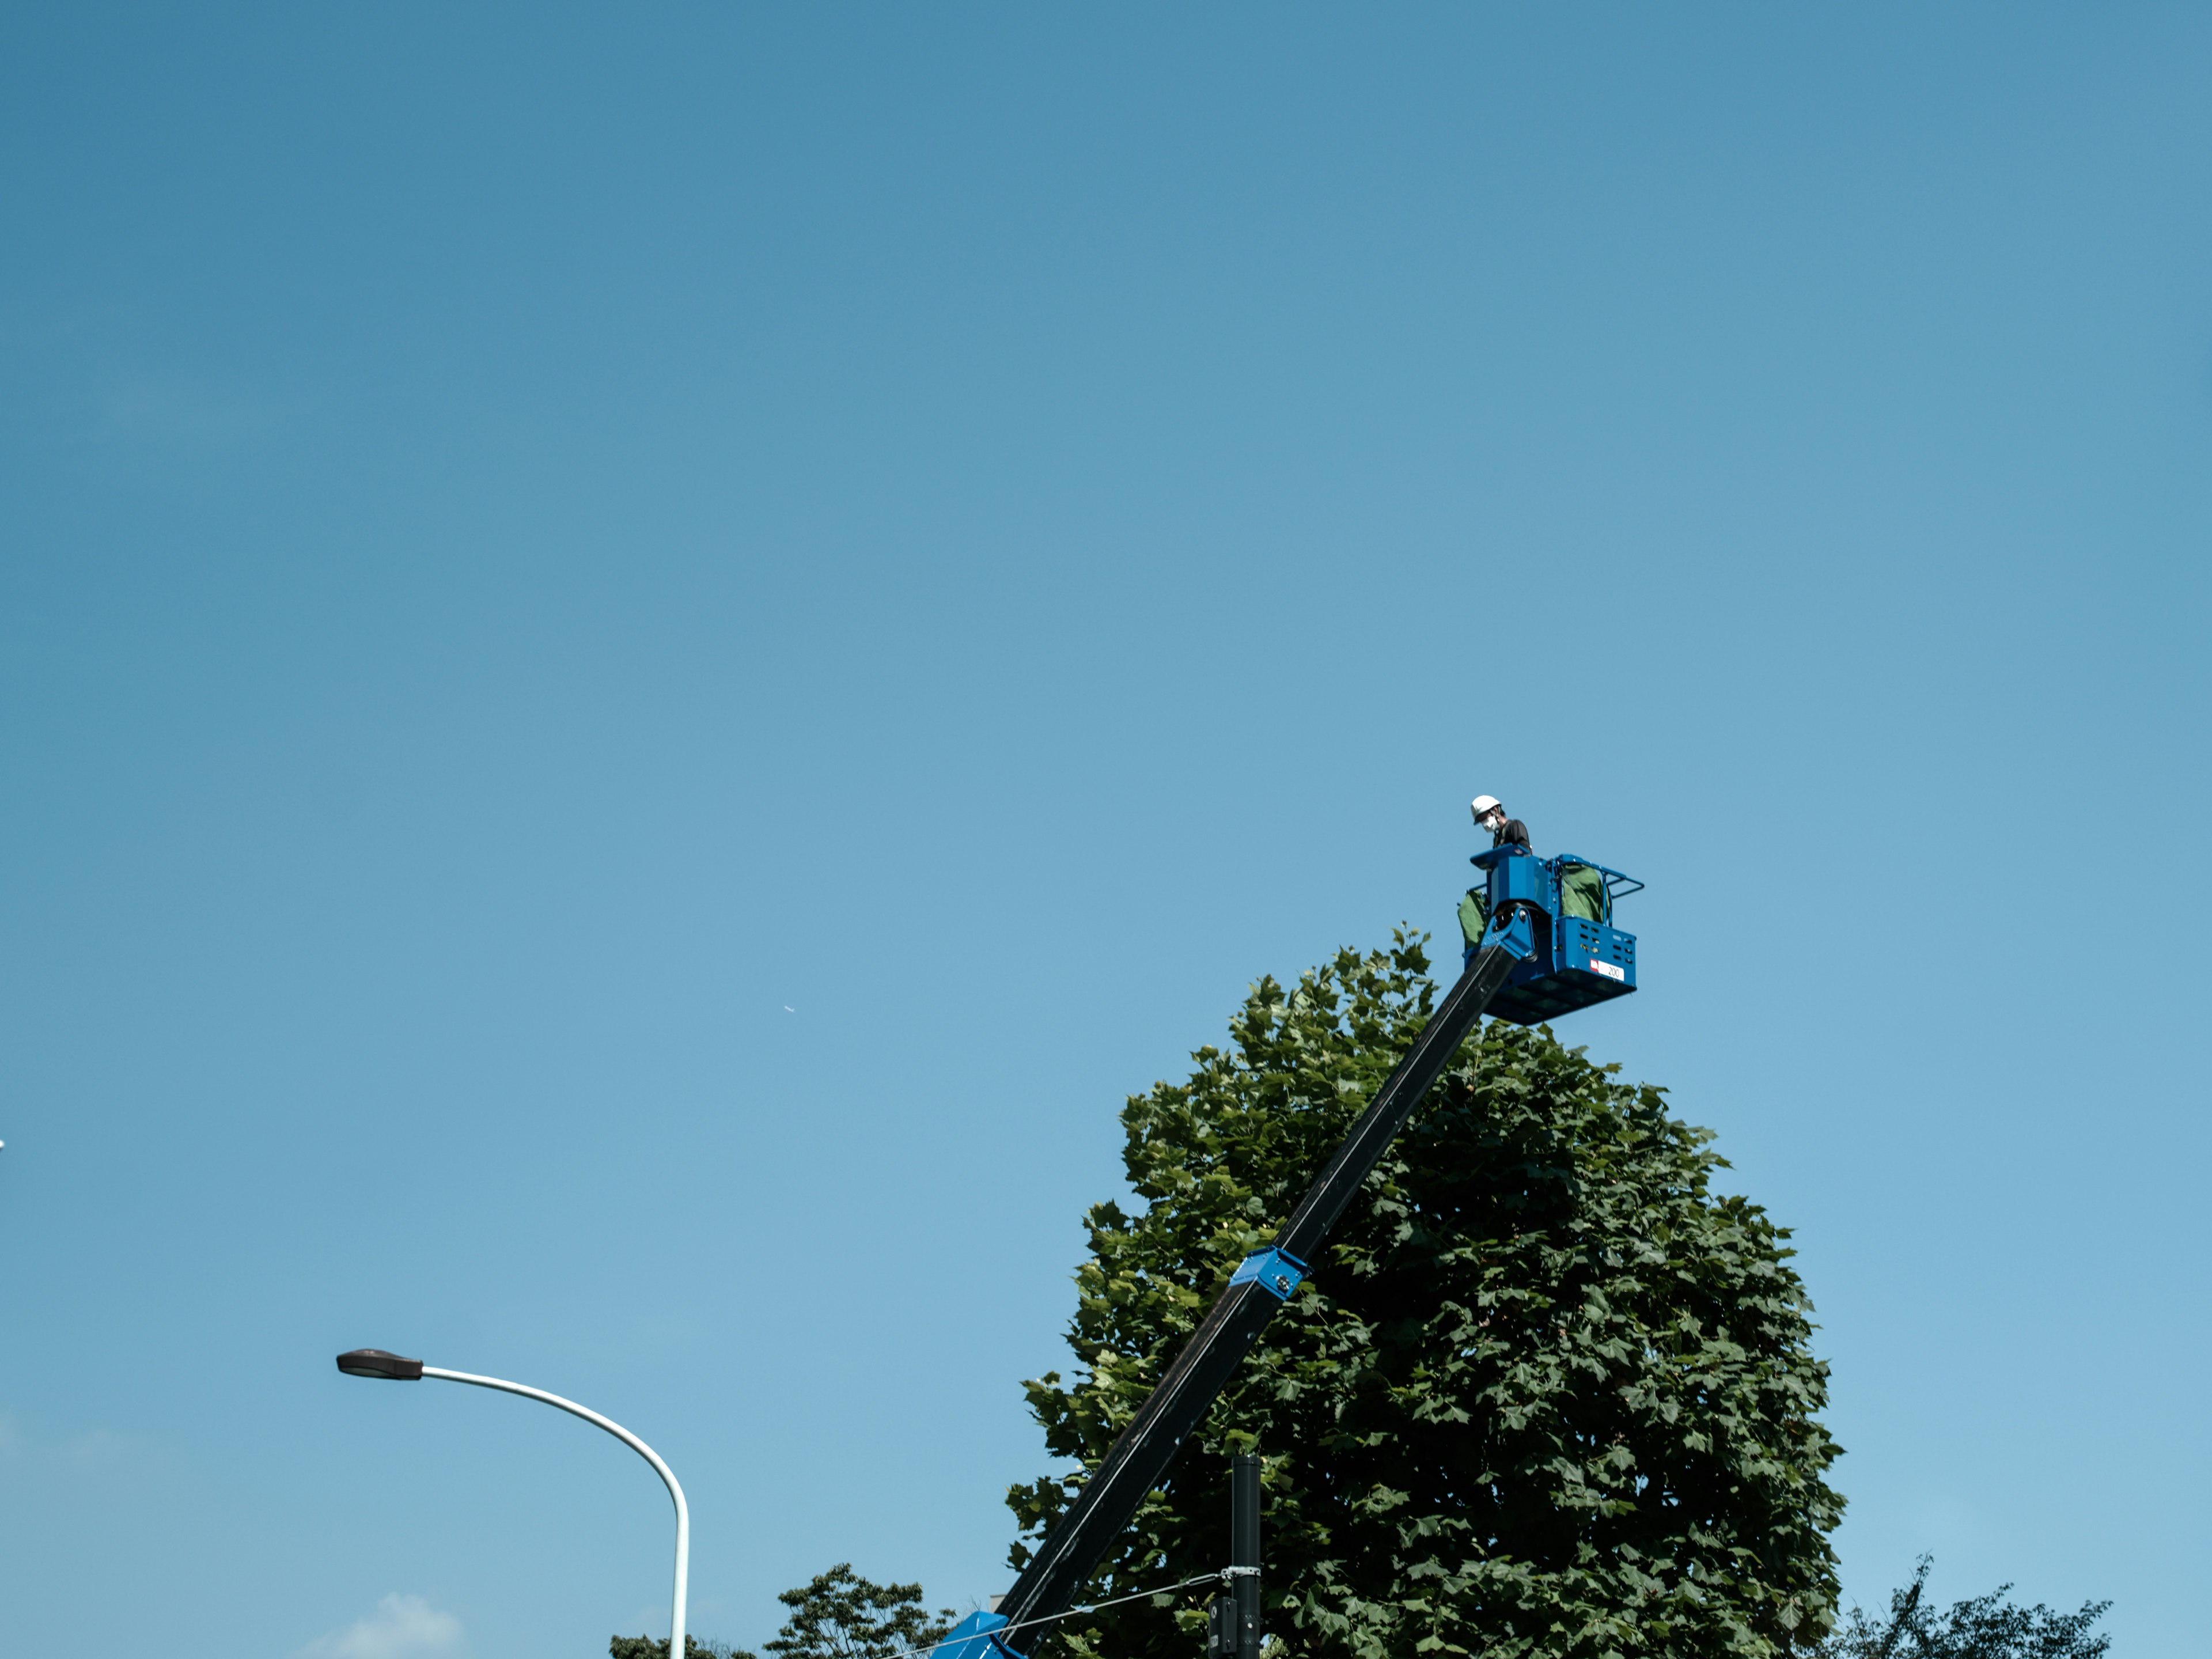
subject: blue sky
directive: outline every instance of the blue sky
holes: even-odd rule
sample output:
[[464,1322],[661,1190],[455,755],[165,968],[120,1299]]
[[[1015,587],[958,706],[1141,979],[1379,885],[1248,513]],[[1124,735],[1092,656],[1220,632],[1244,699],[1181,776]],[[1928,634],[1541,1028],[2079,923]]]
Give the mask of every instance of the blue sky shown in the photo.
[[1560,1027],[1717,1131],[1732,1182],[1795,1231],[1832,1376],[1847,1595],[1875,1603],[1932,1550],[1936,1594],[2106,1597],[2126,1655],[2200,1651],[2205,1429],[2206,556],[2212,514],[2212,17],[2189,7],[1568,8],[836,9],[12,7],[0,21],[0,1632],[25,1653],[104,1632],[188,1659],[544,1659],[665,1625],[666,1502],[646,1468],[584,1425],[507,1396],[343,1380],[330,1356],[368,1343],[554,1389],[626,1422],[677,1468],[695,1507],[695,1630],[748,1644],[774,1633],[776,1592],[842,1559],[958,1607],[1006,1587],[1004,1487],[1043,1466],[1018,1381],[1059,1364],[1085,1206],[1120,1192],[1116,1108],[1217,1036],[1247,985],[1410,924],[1449,934],[1477,789],[1502,795],[1538,838],[1636,872],[1644,990]]

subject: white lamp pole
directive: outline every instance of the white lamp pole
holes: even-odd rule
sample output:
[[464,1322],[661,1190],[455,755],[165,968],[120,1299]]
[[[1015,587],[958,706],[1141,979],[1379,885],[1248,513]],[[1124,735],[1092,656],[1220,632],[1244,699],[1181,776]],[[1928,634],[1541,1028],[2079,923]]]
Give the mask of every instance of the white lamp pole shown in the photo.
[[664,1461],[643,1441],[609,1419],[565,1398],[516,1382],[435,1367],[380,1350],[363,1349],[338,1356],[338,1369],[349,1375],[393,1380],[415,1380],[428,1377],[507,1392],[544,1402],[591,1423],[618,1438],[644,1458],[664,1482],[675,1506],[677,1529],[672,1611],[671,1659],[684,1659],[688,1588],[689,1518],[687,1504],[678,1481]]

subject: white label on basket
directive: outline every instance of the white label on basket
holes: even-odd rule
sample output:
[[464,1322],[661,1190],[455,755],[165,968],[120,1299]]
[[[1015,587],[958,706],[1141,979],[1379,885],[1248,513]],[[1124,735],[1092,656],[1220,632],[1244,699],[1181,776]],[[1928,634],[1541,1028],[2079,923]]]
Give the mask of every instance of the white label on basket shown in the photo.
[[1593,959],[1589,964],[1590,970],[1595,973],[1625,983],[1627,975],[1624,969],[1613,964]]

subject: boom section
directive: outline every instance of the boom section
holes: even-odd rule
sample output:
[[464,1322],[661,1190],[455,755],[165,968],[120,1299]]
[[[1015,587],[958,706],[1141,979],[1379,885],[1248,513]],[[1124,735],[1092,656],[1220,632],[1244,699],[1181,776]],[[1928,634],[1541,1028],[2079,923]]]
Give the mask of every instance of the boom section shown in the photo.
[[[1182,1441],[1200,1422],[1273,1316],[1287,1301],[1364,1182],[1514,969],[1533,949],[1530,920],[1517,909],[1497,913],[1481,946],[1271,1245],[1243,1261],[1066,1513],[1048,1534],[994,1614],[976,1614],[945,1644],[939,1659],[980,1659],[980,1650],[990,1630],[1050,1619],[1071,1607],[1095,1566],[1165,1472]],[[1008,1653],[1027,1646],[1030,1638],[1011,1630],[1007,1638],[988,1638],[989,1645]]]

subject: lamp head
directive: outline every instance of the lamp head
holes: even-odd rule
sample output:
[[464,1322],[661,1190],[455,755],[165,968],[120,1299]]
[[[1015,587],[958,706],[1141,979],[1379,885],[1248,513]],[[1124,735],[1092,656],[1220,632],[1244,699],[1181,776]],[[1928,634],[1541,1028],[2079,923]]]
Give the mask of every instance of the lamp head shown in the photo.
[[421,1380],[424,1362],[374,1348],[364,1348],[337,1355],[336,1362],[340,1371],[350,1376],[391,1380]]

